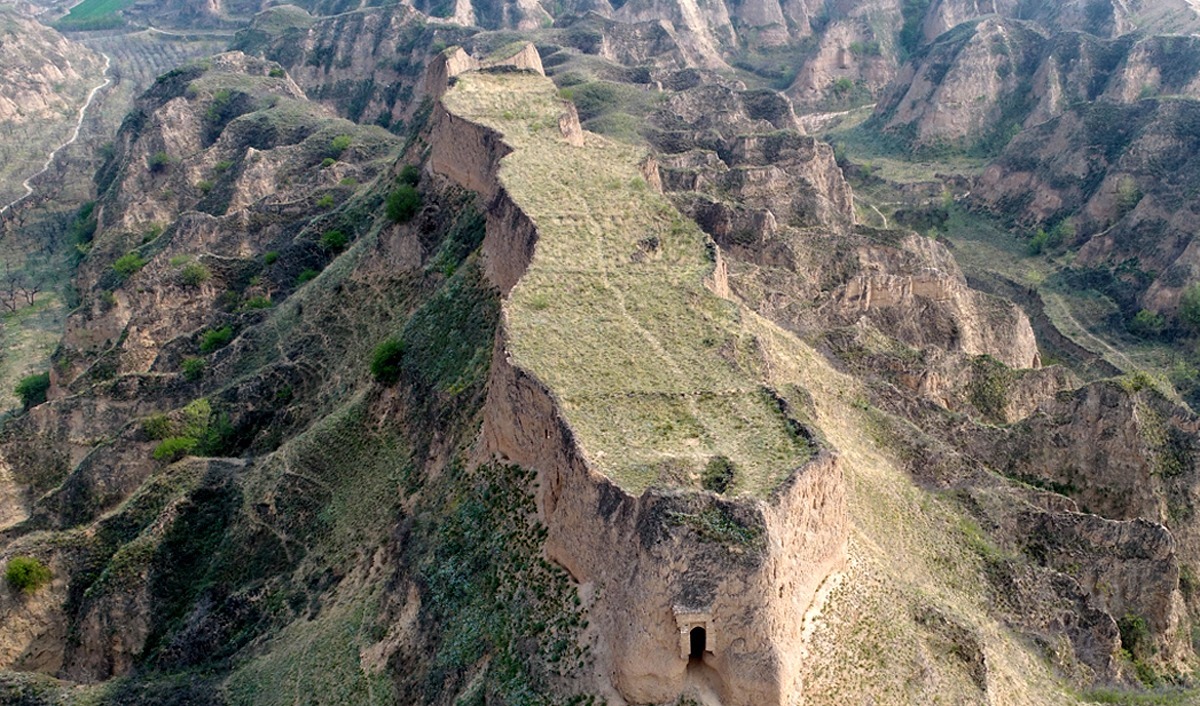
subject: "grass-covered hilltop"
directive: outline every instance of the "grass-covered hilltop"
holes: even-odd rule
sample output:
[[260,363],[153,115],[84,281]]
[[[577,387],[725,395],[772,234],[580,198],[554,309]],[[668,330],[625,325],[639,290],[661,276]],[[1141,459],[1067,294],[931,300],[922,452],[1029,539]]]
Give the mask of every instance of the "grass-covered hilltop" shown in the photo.
[[783,411],[789,404],[770,386],[787,382],[772,378],[762,347],[745,318],[751,315],[703,286],[715,267],[715,249],[707,237],[646,180],[644,151],[588,132],[580,146],[571,145],[558,131],[563,105],[552,82],[516,74],[465,74],[443,98],[448,111],[496,130],[514,151],[501,162],[500,181],[514,201],[537,226],[538,240],[529,268],[506,301],[504,323],[513,360],[551,388],[589,461],[634,495],[652,485],[699,487],[707,467],[728,466],[733,478],[721,481],[729,493],[765,496],[813,454],[812,443]]
[[1191,0],[996,0],[797,0],[576,2],[300,0],[268,8],[245,0],[35,0],[0,12],[0,289],[0,706],[727,706],[1096,705],[1179,706],[1200,702],[1200,259],[1194,147],[1200,144],[1200,11]]

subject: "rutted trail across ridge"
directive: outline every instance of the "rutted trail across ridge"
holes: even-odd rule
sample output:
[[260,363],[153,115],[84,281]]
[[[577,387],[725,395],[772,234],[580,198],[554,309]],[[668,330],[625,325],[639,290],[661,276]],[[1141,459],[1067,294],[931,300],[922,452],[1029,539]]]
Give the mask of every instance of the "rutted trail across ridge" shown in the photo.
[[109,73],[111,66],[111,56],[103,54],[105,62],[103,73],[104,81],[100,84],[91,89],[84,104],[79,109],[77,119],[71,137],[52,151],[50,153],[41,169],[24,180],[21,185],[27,192],[0,208],[0,216],[35,192],[31,182],[49,170],[58,154],[64,149],[78,141],[87,112],[99,92],[111,84],[112,79]]

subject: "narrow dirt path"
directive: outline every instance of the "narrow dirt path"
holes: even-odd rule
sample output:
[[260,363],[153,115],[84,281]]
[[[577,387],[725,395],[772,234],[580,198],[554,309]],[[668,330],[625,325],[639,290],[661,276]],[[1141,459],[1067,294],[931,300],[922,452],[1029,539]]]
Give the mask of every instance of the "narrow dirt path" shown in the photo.
[[[1055,310],[1075,329],[1079,338],[1084,340],[1076,340],[1076,343],[1098,355],[1125,371],[1137,370],[1139,366],[1125,354],[1091,332],[1075,319],[1068,304],[1057,295],[1047,293],[1042,296],[1045,302],[1053,301]],[[1066,331],[1061,332],[1073,339],[1077,338]],[[1094,348],[1085,344],[1094,344]]]
[[87,112],[99,92],[111,84],[112,79],[109,75],[112,60],[108,54],[101,53],[105,60],[105,64],[103,72],[104,81],[91,90],[84,104],[78,111],[78,117],[71,136],[68,140],[50,152],[42,168],[37,172],[25,179],[21,184],[26,193],[0,208],[0,214],[2,214],[34,193],[32,181],[49,170],[58,154],[64,149],[78,141]]

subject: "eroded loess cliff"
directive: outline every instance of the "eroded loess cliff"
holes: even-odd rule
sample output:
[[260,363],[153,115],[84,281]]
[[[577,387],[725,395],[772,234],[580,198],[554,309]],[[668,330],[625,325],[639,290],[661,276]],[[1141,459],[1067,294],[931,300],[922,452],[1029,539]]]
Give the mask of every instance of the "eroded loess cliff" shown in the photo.
[[1131,318],[1143,308],[1173,316],[1196,265],[1191,225],[1195,217],[1193,147],[1197,137],[1195,104],[1191,100],[1148,99],[1126,106],[1101,103],[1078,108],[1019,137],[979,178],[973,199],[988,210],[1009,212],[1016,222],[1049,228],[1063,221],[1071,224],[1074,233],[1062,245],[1079,251],[1079,265],[1105,272],[1127,262],[1130,272],[1115,275],[1109,285],[1100,285],[1119,305],[1123,317]]
[[1132,103],[1147,97],[1196,94],[1196,42],[1187,36],[1151,36],[1131,35],[1108,41],[1080,33],[1049,33],[1034,24],[990,17],[981,21],[963,23],[938,38],[906,65],[878,104],[873,119],[879,128],[913,149],[931,151],[958,149],[990,156],[999,151],[1022,129],[1033,128],[1062,114],[1081,102],[1096,101]]

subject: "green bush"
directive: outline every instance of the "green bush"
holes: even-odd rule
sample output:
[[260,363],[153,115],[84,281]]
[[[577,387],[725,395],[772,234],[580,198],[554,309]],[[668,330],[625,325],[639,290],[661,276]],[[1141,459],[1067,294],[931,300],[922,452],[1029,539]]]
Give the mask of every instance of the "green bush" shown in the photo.
[[386,385],[392,385],[399,381],[401,374],[401,364],[405,348],[403,342],[395,338],[385,340],[374,349],[370,369],[373,376],[379,383]]
[[352,142],[352,136],[343,134],[337,136],[331,140],[330,147],[333,154],[339,155],[351,146]]
[[1030,240],[1027,246],[1027,253],[1031,256],[1035,256],[1039,255],[1046,249],[1049,239],[1049,234],[1043,229],[1038,229]]
[[397,178],[399,183],[415,187],[420,182],[420,169],[414,165],[406,165],[402,169]]
[[718,455],[710,459],[701,476],[702,486],[707,490],[718,493],[725,493],[733,482],[735,475],[735,468],[730,459],[723,455]]
[[349,241],[348,237],[342,232],[338,230],[331,230],[325,232],[320,239],[320,244],[322,248],[333,252],[340,252],[345,248]]
[[336,159],[331,157],[327,157],[322,160],[321,165],[320,165],[322,169],[327,168],[337,163]]
[[147,264],[147,261],[135,252],[129,252],[116,260],[112,266],[113,270],[123,279],[128,277],[140,270]]
[[852,79],[846,77],[842,77],[833,81],[831,85],[832,91],[839,96],[844,96],[849,94],[854,89],[855,85]]
[[203,353],[208,353],[216,350],[228,344],[233,339],[233,332],[231,326],[227,325],[222,327],[208,330],[201,336],[200,345],[200,351]]
[[1166,325],[1166,321],[1165,316],[1143,309],[1136,314],[1128,324],[1128,328],[1130,332],[1137,336],[1145,338],[1152,338],[1162,334]]
[[153,451],[153,459],[170,463],[176,461],[192,452],[198,445],[198,440],[191,437],[178,436],[165,438]]
[[278,251],[267,251],[263,256],[263,261],[265,265],[269,266],[274,264],[278,260],[280,255]]
[[181,370],[184,378],[190,381],[196,381],[202,377],[207,363],[201,358],[192,357],[184,359],[181,365]]
[[283,68],[277,67],[270,69],[270,70],[268,75],[273,78],[283,78],[286,74]]
[[27,556],[16,556],[9,560],[5,571],[6,580],[13,590],[29,595],[34,593],[40,588],[50,582],[52,575],[50,570],[46,565],[36,558]]
[[414,186],[407,184],[401,184],[389,194],[386,204],[386,213],[388,218],[395,223],[405,223],[411,220],[417,213],[421,206],[421,196]]
[[180,278],[182,283],[187,286],[194,287],[198,286],[211,279],[211,272],[208,267],[201,263],[197,262],[190,262],[183,267],[180,273]]
[[326,209],[331,208],[335,205],[335,201],[333,195],[329,194],[326,194],[317,199],[316,204],[317,207]]
[[46,397],[50,384],[49,372],[32,375],[22,378],[15,388],[14,392],[21,401],[23,408],[27,410],[46,401]]
[[260,295],[256,295],[246,300],[242,306],[243,310],[259,310],[269,308],[273,305],[272,301],[267,297]]
[[155,173],[163,171],[173,163],[173,158],[164,151],[159,151],[150,156],[148,160],[148,165],[150,170]]
[[308,268],[299,273],[296,279],[296,286],[298,287],[316,278],[321,273],[317,270]]
[[234,166],[234,162],[230,160],[222,160],[214,165],[213,171],[217,174],[221,174],[229,170]]

